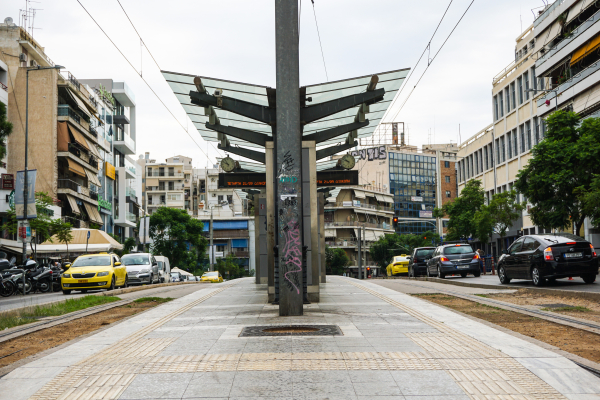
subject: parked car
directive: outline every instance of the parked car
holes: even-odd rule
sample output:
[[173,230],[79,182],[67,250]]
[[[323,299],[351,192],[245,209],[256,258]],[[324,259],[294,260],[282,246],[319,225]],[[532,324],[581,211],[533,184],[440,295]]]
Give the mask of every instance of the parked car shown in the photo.
[[410,259],[410,256],[406,255],[407,254],[403,254],[399,256],[394,256],[391,263],[386,267],[387,276],[393,276],[403,274],[408,274],[408,267]]
[[525,279],[532,280],[535,286],[543,286],[547,280],[552,282],[560,278],[580,276],[588,284],[594,283],[598,272],[598,258],[592,244],[581,237],[568,233],[557,233],[555,234],[527,235],[515,240],[508,250],[504,250],[498,262],[498,276],[502,284],[507,284],[513,279]]
[[169,260],[167,257],[163,256],[155,256],[155,258],[158,264],[158,268],[159,272],[160,280],[161,283],[166,283],[171,282],[171,270]]
[[479,262],[479,256],[470,244],[464,243],[458,244],[448,244],[437,247],[427,262],[427,270],[428,276],[436,276],[443,279],[448,275],[456,274],[465,277],[468,273],[472,274],[476,277],[479,277],[481,273]]
[[127,287],[128,281],[126,268],[120,261],[117,255],[112,253],[99,253],[101,254],[85,255],[79,256],[61,276],[61,285],[63,294],[70,294],[72,290],[80,290],[84,293],[91,289],[105,289],[112,290],[118,287]]
[[160,282],[160,278],[158,264],[154,256],[148,253],[135,253],[122,256],[121,261],[126,266],[129,284],[152,284]]
[[182,281],[182,277],[180,273],[178,272],[170,272],[171,280],[171,282],[178,282]]
[[219,271],[213,271],[209,272],[205,272],[201,277],[201,281],[207,281],[215,283],[222,282],[223,282],[223,278]]
[[420,247],[414,249],[411,255],[411,258],[408,265],[408,275],[411,277],[419,276],[423,275],[427,275],[427,259],[431,257],[436,248],[434,247]]

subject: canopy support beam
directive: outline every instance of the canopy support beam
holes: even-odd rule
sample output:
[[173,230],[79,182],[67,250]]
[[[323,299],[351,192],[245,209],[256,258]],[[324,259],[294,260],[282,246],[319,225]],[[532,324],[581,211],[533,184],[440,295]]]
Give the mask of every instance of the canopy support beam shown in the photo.
[[238,147],[233,147],[229,145],[225,146],[218,144],[218,149],[238,155],[261,163],[265,165],[265,153],[255,151],[244,148]]
[[353,142],[341,144],[342,145],[331,146],[331,147],[319,150],[316,151],[316,159],[319,160],[338,153],[344,150],[345,150],[358,146],[358,142],[357,141],[353,141]]

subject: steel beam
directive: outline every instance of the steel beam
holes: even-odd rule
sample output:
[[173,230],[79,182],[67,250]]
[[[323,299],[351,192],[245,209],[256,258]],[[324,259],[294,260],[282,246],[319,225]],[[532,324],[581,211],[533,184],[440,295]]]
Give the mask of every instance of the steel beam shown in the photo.
[[235,154],[239,155],[246,158],[254,160],[263,164],[265,163],[265,153],[255,151],[244,148],[239,147],[225,146],[218,144],[218,149]]
[[190,98],[192,103],[199,106],[206,107],[210,106],[235,113],[266,124],[271,125],[275,125],[275,110],[271,108],[240,100],[225,96],[216,97],[208,94],[195,91],[190,91]]
[[301,111],[301,120],[303,124],[307,124],[328,116],[332,115],[344,110],[364,104],[369,105],[382,100],[386,91],[382,88],[371,91],[364,92],[336,99],[304,108]]
[[269,136],[253,131],[243,129],[229,126],[212,124],[208,122],[204,125],[208,129],[233,137],[264,147],[267,141],[273,140]]
[[364,122],[356,122],[344,125],[339,126],[329,129],[318,132],[308,135],[303,136],[303,141],[309,141],[314,140],[317,144],[328,140],[352,131],[365,127],[369,125],[369,121],[365,120]]
[[355,141],[350,143],[346,143],[319,150],[317,150],[316,155],[316,159],[319,160],[335,154],[348,149],[358,146],[358,143],[359,142]]

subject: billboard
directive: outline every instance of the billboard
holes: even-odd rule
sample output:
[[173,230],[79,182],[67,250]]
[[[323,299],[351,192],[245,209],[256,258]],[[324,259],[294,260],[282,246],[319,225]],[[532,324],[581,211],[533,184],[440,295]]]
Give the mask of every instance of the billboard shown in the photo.
[[[17,219],[25,219],[24,214],[24,207],[25,203],[24,199],[25,171],[17,171],[15,194],[15,211]],[[37,170],[28,170],[27,173],[28,183],[27,210],[27,214],[26,218],[29,219],[37,218],[35,194],[35,187],[37,172]]]

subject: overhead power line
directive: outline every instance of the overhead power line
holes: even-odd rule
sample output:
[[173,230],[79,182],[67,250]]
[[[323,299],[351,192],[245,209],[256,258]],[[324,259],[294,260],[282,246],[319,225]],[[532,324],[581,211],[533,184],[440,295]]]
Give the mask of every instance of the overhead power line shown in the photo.
[[[424,50],[407,77],[405,82],[408,83],[413,73],[419,64],[425,53],[430,49],[432,41],[436,34],[448,11],[453,1],[454,0],[450,0],[450,2],[447,7],[438,24],[433,34]],[[388,107],[381,120],[383,121],[394,105],[399,98],[406,84],[403,85],[390,106]]]
[[398,115],[406,103],[425,74],[431,65],[443,48],[468,11],[471,7],[475,0],[472,0],[467,8],[452,30],[446,38],[432,59],[430,59],[427,66],[423,72],[407,97],[402,104],[400,108],[396,113],[392,121],[395,120]]
[[318,37],[322,56],[326,77],[327,81],[329,81],[326,65],[324,55],[323,49],[321,41],[319,29],[317,20],[315,7],[314,0],[311,0],[313,6],[313,10]]
[[76,0],[102,32],[118,51],[127,62],[143,81],[169,113],[182,128],[190,138],[196,145],[205,156],[210,160],[210,156],[206,153],[194,139],[187,130],[175,116],[172,112],[166,105],[163,101],[157,94],[151,86],[134,66],[131,62],[125,55],[91,14],[83,5],[80,0]]

